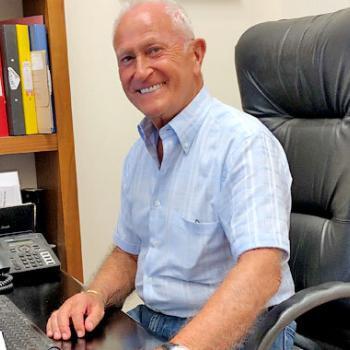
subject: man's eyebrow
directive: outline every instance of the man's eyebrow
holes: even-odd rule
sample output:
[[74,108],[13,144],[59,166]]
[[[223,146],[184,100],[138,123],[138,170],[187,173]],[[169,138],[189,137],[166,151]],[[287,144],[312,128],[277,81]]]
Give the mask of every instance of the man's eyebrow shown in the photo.
[[[138,46],[138,50],[145,50],[150,47],[155,46],[159,46],[163,47],[166,46],[166,43],[162,41],[156,40],[152,40],[150,39],[141,44],[139,48]],[[116,50],[117,57],[119,57],[127,55],[133,55],[135,51],[135,50],[127,48],[122,48],[118,50]]]
[[121,50],[116,50],[116,54],[118,58],[125,56],[132,55],[132,50],[128,49],[119,49]]

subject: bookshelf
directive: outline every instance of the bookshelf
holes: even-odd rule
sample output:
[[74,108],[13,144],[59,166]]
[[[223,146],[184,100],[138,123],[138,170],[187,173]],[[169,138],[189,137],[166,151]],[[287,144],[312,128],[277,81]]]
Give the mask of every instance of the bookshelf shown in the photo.
[[[22,0],[23,16],[43,15],[47,26],[51,65],[51,69],[54,97],[57,134],[49,135],[37,135],[8,137],[0,138],[0,156],[11,154],[33,153],[35,160],[36,176],[38,187],[46,189],[46,221],[45,225],[48,241],[57,245],[57,251],[64,270],[81,281],[83,280],[80,232],[75,159],[73,130],[68,68],[64,8],[64,0]],[[6,1],[0,1],[0,13],[3,6],[6,6]]]
[[29,153],[51,151],[57,151],[58,149],[57,137],[56,133],[51,135],[30,135],[26,136],[6,137],[0,137],[0,154],[3,155],[12,154]]

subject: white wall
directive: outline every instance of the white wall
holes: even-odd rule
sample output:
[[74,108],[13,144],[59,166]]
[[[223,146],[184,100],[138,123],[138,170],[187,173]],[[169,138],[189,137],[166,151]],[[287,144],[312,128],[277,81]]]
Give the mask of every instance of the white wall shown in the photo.
[[98,3],[94,0],[71,0],[65,2],[72,100],[74,131],[76,150],[78,184],[82,245],[85,277],[89,277],[106,253],[111,241],[111,236],[115,223],[119,206],[119,194],[120,172],[123,157],[136,136],[135,126],[139,119],[135,110],[124,97],[118,81],[115,58],[111,43],[113,19],[119,8],[119,3],[115,0],[105,0]]
[[295,0],[293,1],[282,1],[282,16],[286,17],[297,17],[317,14],[333,12],[343,8],[350,7],[350,0],[333,0],[335,1],[327,0],[307,0],[309,1],[301,0]]
[[[129,103],[122,92],[118,79],[115,59],[111,44],[111,32],[112,24],[120,6],[118,0],[106,0],[98,2],[94,0],[69,0],[65,1],[74,126],[82,241],[85,281],[91,276],[108,250],[119,207],[119,189],[122,161],[128,149],[137,137],[136,126],[142,116]],[[350,0],[315,0],[306,2],[301,0],[225,0],[180,0],[192,19],[197,35],[204,37],[207,41],[208,50],[203,69],[207,86],[214,95],[225,102],[236,106],[240,103],[234,68],[234,44],[245,29],[256,23],[268,20],[328,12],[350,6]]]

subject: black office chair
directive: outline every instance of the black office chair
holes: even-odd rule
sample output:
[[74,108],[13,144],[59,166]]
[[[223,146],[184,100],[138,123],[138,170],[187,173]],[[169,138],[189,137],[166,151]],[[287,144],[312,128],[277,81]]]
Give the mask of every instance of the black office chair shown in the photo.
[[296,348],[309,349],[350,349],[350,298],[350,271],[350,9],[345,9],[334,13],[303,18],[268,22],[254,26],[243,34],[236,47],[236,66],[243,108],[247,112],[257,117],[273,132],[285,149],[293,178],[291,227],[290,231],[291,249],[290,265],[294,279],[297,293],[290,299],[274,308],[256,330],[249,345],[249,349],[268,349],[277,334],[295,318],[298,322],[298,335],[296,339]]

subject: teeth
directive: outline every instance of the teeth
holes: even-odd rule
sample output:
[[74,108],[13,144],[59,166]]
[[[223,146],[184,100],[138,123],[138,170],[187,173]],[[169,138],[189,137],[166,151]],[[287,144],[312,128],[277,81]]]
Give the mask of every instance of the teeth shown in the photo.
[[141,94],[144,94],[152,92],[159,89],[163,85],[161,82],[160,84],[156,84],[152,86],[138,90]]

